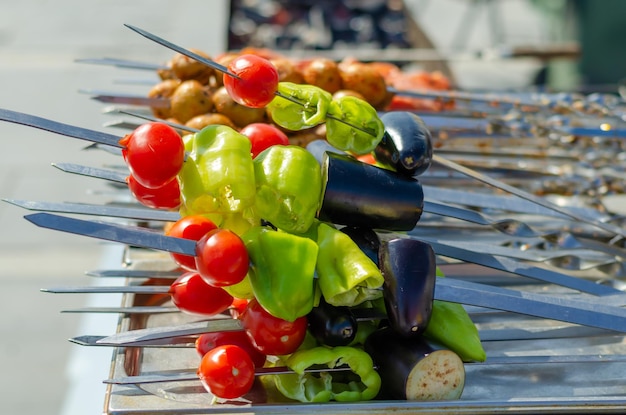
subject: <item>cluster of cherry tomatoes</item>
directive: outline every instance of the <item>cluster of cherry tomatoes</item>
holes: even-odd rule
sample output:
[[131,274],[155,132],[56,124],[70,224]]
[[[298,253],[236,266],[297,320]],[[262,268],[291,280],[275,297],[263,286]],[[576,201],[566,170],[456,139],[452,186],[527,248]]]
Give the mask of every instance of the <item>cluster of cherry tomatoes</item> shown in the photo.
[[[196,344],[197,350],[203,357],[197,373],[205,386],[214,396],[226,399],[240,397],[250,389],[254,380],[255,367],[264,364],[267,355],[285,355],[293,352],[303,342],[307,328],[307,319],[303,317],[291,322],[272,316],[255,300],[241,300],[232,296],[225,288],[241,282],[248,273],[250,260],[244,242],[233,230],[219,227],[205,215],[187,215],[167,228],[167,235],[196,241],[196,256],[172,253],[172,258],[184,272],[170,285],[171,302],[183,312],[205,316],[213,316],[230,310],[231,316],[240,320],[244,331],[209,333],[199,337]],[[152,122],[143,125],[120,140],[123,157],[130,171],[127,181],[131,192],[139,202],[149,207],[171,210],[181,205],[178,175],[185,161],[185,144],[180,134],[166,123]],[[254,55],[244,56],[232,61],[228,66],[229,76],[224,76],[224,85],[236,101],[251,108],[264,107],[275,97],[278,81],[277,70],[266,60]],[[289,145],[288,138],[282,131],[270,124],[253,123],[240,131],[251,140],[253,157],[271,145]]]

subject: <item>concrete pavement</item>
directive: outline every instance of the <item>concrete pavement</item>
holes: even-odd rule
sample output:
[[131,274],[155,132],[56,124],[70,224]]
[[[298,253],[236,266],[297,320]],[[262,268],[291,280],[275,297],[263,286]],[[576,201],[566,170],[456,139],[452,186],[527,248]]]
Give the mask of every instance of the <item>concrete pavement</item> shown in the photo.
[[[2,1],[0,16],[0,108],[16,110],[71,124],[98,130],[113,116],[102,114],[103,105],[77,92],[81,88],[96,88],[114,90],[145,91],[146,86],[116,85],[114,79],[148,77],[154,74],[76,63],[77,58],[114,57],[160,63],[170,58],[173,52],[154,44],[124,27],[124,22],[137,25],[188,47],[198,47],[210,53],[224,50],[224,32],[218,29],[227,16],[223,1],[188,0],[184,2],[140,0],[130,2],[119,0],[82,2],[75,0],[46,1],[28,0],[21,2]],[[119,305],[119,296],[52,295],[39,292],[41,288],[62,285],[87,285],[96,283],[83,272],[105,265],[118,266],[122,255],[108,244],[38,228],[21,218],[27,211],[0,202],[0,275],[4,296],[0,304],[0,366],[4,372],[0,379],[0,414],[96,414],[102,412],[104,394],[101,380],[107,376],[111,349],[82,348],[65,340],[79,334],[105,334],[115,331],[117,316],[84,317],[76,315],[60,314],[61,310],[105,301],[110,305]],[[101,203],[109,201],[108,187],[100,181],[64,173],[50,166],[54,162],[79,163],[97,167],[118,161],[114,156],[98,151],[83,151],[87,143],[22,126],[0,123],[0,198],[15,199]]]

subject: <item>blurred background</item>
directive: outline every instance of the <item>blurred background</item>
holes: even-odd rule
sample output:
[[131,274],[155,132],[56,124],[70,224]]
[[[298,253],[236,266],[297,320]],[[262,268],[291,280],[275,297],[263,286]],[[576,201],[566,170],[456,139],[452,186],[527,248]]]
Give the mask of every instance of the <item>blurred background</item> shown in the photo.
[[[211,55],[246,46],[268,47],[306,56],[330,51],[337,57],[353,54],[366,57],[373,51],[382,50],[393,60],[403,55],[402,64],[446,72],[457,88],[471,90],[520,90],[605,91],[616,93],[626,70],[624,2],[617,0],[593,1],[541,0],[442,0],[288,1],[251,0],[229,1],[93,0],[87,3],[76,0],[3,2],[0,17],[0,107],[98,130],[115,117],[104,112],[105,106],[78,92],[84,88],[144,94],[149,87],[144,81],[157,81],[156,73],[78,63],[77,59],[109,57],[164,64],[174,53],[145,39],[124,27],[124,22],[138,26],[184,47],[201,49]],[[59,311],[89,305],[119,305],[119,296],[52,295],[39,292],[41,288],[65,285],[115,284],[121,281],[99,281],[83,274],[89,270],[120,267],[122,254],[119,246],[37,228],[21,218],[27,212],[8,203],[0,203],[0,278],[5,294],[0,304],[0,364],[4,374],[0,379],[1,413],[95,414],[102,413],[105,389],[101,382],[108,374],[112,350],[104,348],[86,348],[68,343],[67,338],[83,334],[108,335],[116,330],[117,317],[63,314]],[[114,156],[97,150],[85,150],[87,143],[22,126],[0,122],[0,198],[63,202],[105,203],[111,199],[110,188],[100,181],[64,173],[51,167],[51,163],[69,162],[97,167],[120,162]]]

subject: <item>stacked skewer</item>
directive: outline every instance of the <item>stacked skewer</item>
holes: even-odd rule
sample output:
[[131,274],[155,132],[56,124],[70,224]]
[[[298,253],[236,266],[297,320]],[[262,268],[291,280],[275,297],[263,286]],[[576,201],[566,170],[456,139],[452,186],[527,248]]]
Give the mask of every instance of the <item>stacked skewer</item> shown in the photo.
[[[624,317],[620,283],[624,253],[621,218],[601,204],[604,196],[621,192],[619,158],[622,149],[623,119],[621,103],[598,97],[545,96],[538,98],[425,91],[418,94],[422,98],[455,102],[455,113],[422,114],[435,139],[435,167],[419,178],[427,195],[420,224],[410,235],[430,243],[439,257],[439,263],[449,277],[490,281],[496,285],[519,285],[523,296],[534,306],[545,305],[547,311],[528,308],[518,314],[545,317],[528,321],[514,314],[488,311],[483,304],[468,303],[479,328],[488,353],[486,363],[466,366],[469,375],[461,405],[473,400],[492,410],[502,409],[510,396],[527,396],[513,390],[512,382],[501,385],[502,397],[488,405],[482,388],[490,383],[478,378],[492,370],[518,362],[529,367],[528,372],[520,371],[517,379],[548,371],[559,365],[564,384],[548,383],[527,390],[548,401],[554,399],[570,401],[563,405],[575,410],[576,404],[572,398],[581,389],[579,371],[593,363],[603,363],[610,367],[593,381],[617,380],[624,354],[620,347],[606,349],[595,344],[598,339],[612,339],[607,343],[619,343],[626,326],[621,322]],[[128,375],[176,369],[180,361],[172,362],[174,367],[158,367],[164,353],[172,359],[172,352],[163,339],[178,337],[177,347],[189,347],[189,338],[179,341],[184,334],[167,332],[167,336],[146,338],[132,330],[146,323],[158,325],[163,318],[177,323],[186,319],[170,307],[159,306],[159,313],[151,306],[135,304],[135,296],[157,296],[159,302],[167,302],[170,288],[167,284],[155,286],[153,280],[168,281],[170,269],[163,272],[133,269],[103,272],[128,277],[129,287],[105,289],[130,294],[127,299],[130,303],[119,309],[82,311],[118,312],[125,316],[122,329],[135,336],[133,341],[89,336],[73,340],[82,344],[116,345],[135,350],[132,346],[154,346],[154,353],[146,349],[142,360],[127,352],[115,362],[116,374],[123,368]],[[59,205],[19,201],[9,201],[28,209],[113,217],[143,221],[176,221],[176,214],[134,207]],[[166,381],[173,385],[166,390],[142,386],[147,391],[186,404],[206,406],[206,398],[193,391],[177,389],[178,382],[186,382],[190,379],[151,377],[148,382]],[[546,344],[545,353],[552,353],[551,347],[567,350],[560,338],[579,345],[579,353],[525,356],[525,348]],[[85,166],[62,166],[68,171],[125,183],[116,172],[92,169]],[[623,408],[622,391],[608,390],[595,397],[598,407]],[[588,325],[565,314],[559,319],[556,307],[572,299],[573,308],[585,315]],[[73,131],[76,136],[110,146],[120,137]],[[43,128],[39,122],[4,110],[5,120]],[[532,290],[547,290],[557,298],[551,306]],[[109,383],[138,384],[147,379],[110,379]],[[48,289],[51,292],[86,292],[81,287]],[[395,408],[415,409],[424,403],[394,403]],[[373,412],[383,408],[377,403],[355,410]],[[135,277],[148,279],[150,287],[136,286]],[[472,183],[472,190],[458,190],[459,183]],[[37,224],[48,217],[31,215],[29,219]],[[192,321],[192,328],[180,326],[176,329],[203,330]],[[516,329],[520,326],[539,325],[537,330]],[[472,137],[489,132],[494,134],[488,139]],[[481,267],[497,270],[491,278]],[[557,171],[546,173],[557,162],[562,162]],[[252,410],[260,412],[274,409],[254,406]],[[468,118],[467,113],[482,114],[480,119]],[[471,284],[455,287],[471,291]],[[615,165],[603,170],[608,159]],[[508,359],[503,357],[509,353],[520,354]],[[477,264],[479,269],[468,268],[466,264]],[[132,365],[141,365],[140,369],[127,370]],[[308,411],[321,409],[308,407],[297,410]],[[116,235],[111,239],[128,244]],[[339,411],[338,407],[329,405],[328,410]],[[186,335],[198,334],[202,331],[189,331]],[[121,404],[113,397],[112,406]],[[160,340],[155,346],[147,340]]]

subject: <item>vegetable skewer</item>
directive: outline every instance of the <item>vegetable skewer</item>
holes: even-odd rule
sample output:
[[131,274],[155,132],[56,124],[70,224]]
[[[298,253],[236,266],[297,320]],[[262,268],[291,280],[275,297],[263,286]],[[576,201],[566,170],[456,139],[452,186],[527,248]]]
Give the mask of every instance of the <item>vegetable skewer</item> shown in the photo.
[[[626,237],[626,230],[615,226],[583,217],[566,208],[561,207],[529,193],[477,172],[434,154],[432,158],[434,162],[474,179],[543,207],[559,213],[580,222],[585,223],[613,234]],[[120,147],[119,137],[52,121],[42,118],[0,108],[0,119],[6,121],[25,125],[76,138]]]
[[[540,110],[557,112],[565,110],[572,112],[584,111],[573,107],[576,97],[565,94],[549,94],[545,93],[527,94],[499,93],[479,93],[455,91],[409,90],[396,88],[391,86],[387,88],[390,93],[421,98],[436,99],[457,102],[473,102],[494,105],[505,108],[517,108],[521,107],[532,112]],[[110,58],[92,58],[90,59],[77,59],[76,62],[93,64],[117,66],[123,68],[148,70],[153,71],[170,69],[167,65]],[[592,104],[583,97],[578,97],[585,103]],[[210,64],[206,58],[201,57],[201,61]],[[95,94],[102,95],[105,100],[109,94]],[[184,53],[179,50],[173,49],[180,53]]]
[[[483,362],[469,362],[464,364],[471,366],[510,365],[546,364],[565,363],[587,363],[620,362],[626,361],[626,355],[577,355],[555,355],[501,356],[490,358]],[[109,384],[126,385],[133,385],[151,383],[159,383],[185,381],[198,381],[198,376],[190,371],[172,374],[162,374],[139,375],[107,379],[102,382]],[[270,367],[257,369],[256,375],[278,375],[282,374],[293,373],[293,370],[285,367]],[[312,369],[307,369],[306,372],[312,373],[324,371],[334,372],[348,370],[345,368],[338,367],[336,368]]]
[[[610,322],[609,316],[619,315],[623,310],[614,307],[604,308],[599,305],[590,305],[583,302],[573,302],[571,307],[566,307],[569,311],[560,310],[564,303],[556,300],[550,301],[549,297],[535,296],[530,294],[520,297],[520,293],[513,291],[484,286],[463,284],[462,290],[457,291],[451,286],[452,282],[442,279],[437,282],[435,290],[436,297],[443,294],[449,297],[439,298],[444,300],[494,308],[498,308],[523,313],[528,313],[558,320],[563,320],[582,324],[618,330],[626,330],[626,319],[623,323],[616,318]],[[122,226],[115,230],[113,225],[62,217],[44,213],[26,215],[26,219],[41,226],[68,232],[86,235],[93,231],[91,237],[108,238],[118,242],[125,242],[136,246],[138,241],[131,228]],[[161,249],[188,255],[195,252],[196,241],[167,237],[158,233],[137,229],[144,239],[148,237],[158,239],[158,245],[151,245]],[[596,284],[592,284],[597,293],[612,294],[622,292],[613,288]],[[101,227],[108,229],[108,234],[104,236]],[[585,285],[584,280],[577,280],[576,284]],[[602,319],[600,311],[606,313],[606,319]],[[518,268],[520,264],[516,264],[514,268]],[[470,257],[476,254],[472,253]]]
[[[166,40],[133,25],[125,24],[125,26],[150,40],[160,44],[168,48],[187,56],[213,68],[218,71],[223,73],[229,77],[240,79],[240,76],[234,73],[226,67],[214,61],[205,58],[191,51],[174,44]],[[349,123],[345,120],[330,113],[326,116],[339,122],[348,124],[351,127],[362,131],[368,134],[372,134],[372,131],[363,127]],[[296,98],[276,90],[274,94],[301,106],[308,106],[306,104]]]
[[[127,243],[134,246],[144,246],[150,248],[188,255],[194,255],[195,242],[186,239],[167,237],[157,232],[149,231],[144,228],[136,228],[104,222],[92,222],[44,213],[36,213],[24,217],[40,226],[93,237],[108,239],[117,242]],[[481,251],[461,247],[441,239],[430,237],[428,242],[434,247],[437,254],[489,267],[540,280],[547,281],[563,286],[599,295],[619,293],[618,289],[577,278],[545,268]]]

